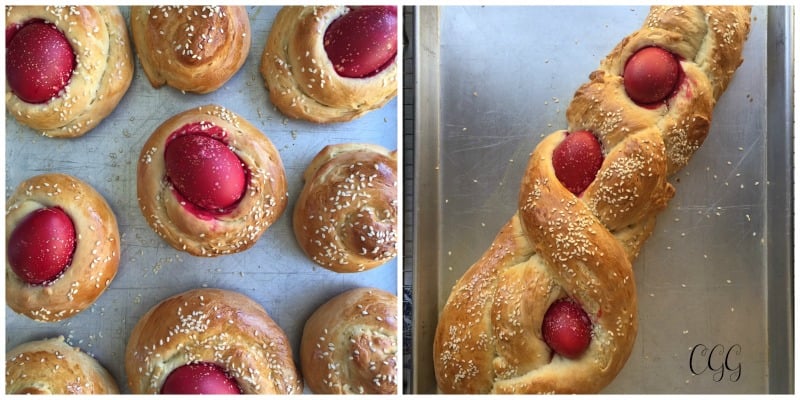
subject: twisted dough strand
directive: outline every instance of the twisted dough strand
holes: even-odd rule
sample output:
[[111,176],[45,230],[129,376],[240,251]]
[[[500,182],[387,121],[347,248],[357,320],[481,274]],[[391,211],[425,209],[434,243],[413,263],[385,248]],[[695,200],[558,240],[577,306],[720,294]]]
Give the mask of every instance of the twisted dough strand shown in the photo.
[[[558,181],[551,161],[554,149],[566,138],[566,130],[549,134],[533,151],[522,183],[518,211],[499,233],[488,250],[455,285],[442,312],[434,341],[434,361],[438,386],[445,392],[488,393],[597,392],[610,383],[628,360],[637,332],[637,300],[631,264],[654,227],[656,214],[664,208],[675,192],[667,177],[685,165],[707,135],[713,107],[741,60],[742,45],[749,31],[749,7],[652,7],[643,28],[624,39],[590,76],[590,81],[579,88],[566,112],[570,131],[586,130],[597,136],[604,150],[604,161],[594,180],[582,194],[575,196]],[[626,94],[621,74],[630,55],[646,46],[658,46],[678,56],[684,76],[675,94],[662,105],[647,108],[636,105]],[[570,297],[579,303],[592,321],[592,338],[588,349],[577,359],[568,359],[552,353],[542,336],[542,320],[551,303],[562,297]]]

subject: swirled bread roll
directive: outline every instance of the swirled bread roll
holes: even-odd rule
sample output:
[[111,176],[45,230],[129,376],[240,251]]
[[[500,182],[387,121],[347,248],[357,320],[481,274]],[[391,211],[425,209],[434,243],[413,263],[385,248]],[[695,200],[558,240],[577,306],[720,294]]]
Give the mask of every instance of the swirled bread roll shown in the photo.
[[241,6],[132,6],[130,18],[132,37],[145,74],[153,87],[158,88],[166,84],[179,90],[203,94],[214,91],[223,86],[243,65],[249,52],[251,40],[250,25],[246,8]]
[[300,350],[301,367],[306,384],[315,394],[397,394],[397,316],[398,298],[390,293],[375,288],[357,288],[339,294],[318,308],[309,318],[304,327]]
[[261,60],[261,71],[272,102],[281,112],[291,117],[321,123],[349,121],[382,106],[397,95],[397,7],[291,6],[282,8],[274,20]]
[[80,395],[95,394],[118,394],[119,390],[116,382],[109,372],[92,357],[77,348],[65,343],[63,335],[55,338],[32,341],[19,345],[6,354],[6,394],[76,394]]
[[374,268],[385,263],[396,256],[397,234],[397,170],[396,153],[377,145],[353,143],[327,145],[314,158],[304,173],[305,184],[294,207],[293,228],[298,243],[308,257],[321,266],[337,272],[358,272]]
[[11,309],[37,321],[50,322],[66,319],[91,306],[108,287],[116,275],[120,256],[120,237],[115,214],[103,197],[87,183],[70,175],[50,173],[32,177],[20,183],[6,203],[6,302]]
[[19,122],[50,137],[66,138],[80,136],[94,128],[114,110],[130,86],[133,74],[133,61],[125,22],[117,7],[59,6],[6,6],[6,110]]
[[284,212],[288,199],[284,168],[277,150],[269,139],[257,128],[233,112],[217,105],[207,105],[182,112],[167,120],[154,131],[141,150],[137,173],[137,186],[140,209],[154,231],[175,248],[194,255],[210,257],[240,252],[252,247],[265,231]]
[[221,289],[194,289],[169,297],[153,307],[138,321],[131,334],[126,348],[125,368],[130,389],[135,394],[234,394],[296,394],[302,392],[302,380],[294,364],[291,347],[286,335],[259,304],[243,294]]
[[440,316],[434,341],[434,365],[439,388],[446,393],[575,393],[598,392],[615,378],[630,356],[638,328],[637,302],[632,263],[653,228],[657,214],[666,207],[675,190],[666,178],[686,164],[708,133],[714,105],[742,61],[742,51],[750,26],[750,7],[652,7],[643,28],[624,39],[590,76],[590,81],[579,88],[566,112],[570,131],[557,131],[544,138],[534,149],[522,180],[517,211],[480,259],[456,283]]

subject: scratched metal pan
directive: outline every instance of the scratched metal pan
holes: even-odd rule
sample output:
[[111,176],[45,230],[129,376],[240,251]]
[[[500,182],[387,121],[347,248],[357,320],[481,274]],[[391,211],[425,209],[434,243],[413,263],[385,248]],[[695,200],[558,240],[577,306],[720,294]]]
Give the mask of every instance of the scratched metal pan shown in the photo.
[[[208,95],[185,94],[168,87],[152,89],[137,60],[132,86],[115,111],[94,130],[77,139],[57,140],[43,137],[6,115],[5,155],[6,199],[21,181],[33,175],[50,172],[68,173],[87,181],[108,200],[117,217],[121,233],[121,261],[118,274],[108,289],[91,308],[72,318],[58,323],[38,323],[16,314],[6,306],[6,352],[22,342],[62,334],[72,343],[93,354],[116,378],[123,392],[128,392],[124,370],[124,348],[131,330],[141,315],[162,299],[185,290],[201,287],[217,287],[238,291],[251,297],[261,304],[288,335],[296,358],[305,319],[321,304],[335,295],[351,288],[369,286],[397,293],[398,272],[396,260],[369,271],[351,274],[338,274],[317,266],[305,256],[295,241],[291,226],[291,211],[302,187],[302,173],[316,153],[329,143],[360,142],[379,144],[391,149],[397,148],[397,100],[357,120],[346,123],[319,125],[286,118],[271,105],[259,71],[260,59],[270,27],[279,7],[247,7],[253,36],[249,55],[242,69],[221,89]],[[150,229],[139,210],[136,194],[136,165],[142,145],[155,128],[172,115],[190,108],[210,103],[225,106],[251,122],[273,141],[284,163],[290,199],[286,211],[253,248],[242,253],[214,258],[195,257],[172,249]],[[121,7],[128,22],[128,7]]]
[[[710,136],[685,169],[670,179],[677,191],[634,265],[638,295],[640,330],[628,363],[604,393],[784,393],[793,391],[793,351],[791,175],[791,82],[791,9],[755,7],[752,14],[752,29],[744,50],[744,62],[715,108]],[[438,315],[457,279],[476,261],[514,212],[521,178],[530,152],[545,134],[566,127],[565,111],[575,91],[621,39],[641,26],[648,11],[647,7],[422,7],[417,9],[417,58],[414,232],[413,392],[436,393],[431,350]]]

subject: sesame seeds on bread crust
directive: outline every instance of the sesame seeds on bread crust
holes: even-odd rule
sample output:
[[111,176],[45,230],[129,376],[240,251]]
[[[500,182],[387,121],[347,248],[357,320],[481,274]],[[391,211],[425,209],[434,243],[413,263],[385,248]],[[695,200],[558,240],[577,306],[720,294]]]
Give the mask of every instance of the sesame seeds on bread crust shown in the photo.
[[[589,81],[578,89],[566,112],[569,132],[586,131],[593,133],[602,145],[604,161],[591,185],[578,196],[566,189],[555,175],[552,157],[555,148],[567,137],[567,131],[557,131],[545,137],[531,154],[519,194],[517,212],[495,238],[490,248],[455,284],[440,316],[434,341],[434,366],[439,389],[448,393],[596,393],[610,383],[626,363],[635,342],[638,326],[637,303],[632,264],[653,228],[657,214],[666,207],[675,190],[666,178],[685,165],[707,136],[714,105],[742,61],[741,54],[750,24],[750,7],[653,7],[642,28],[623,40],[590,76]],[[672,97],[654,107],[640,107],[627,97],[621,74],[629,56],[644,47],[656,45],[676,54],[685,76]],[[552,303],[566,296],[580,304],[592,322],[591,341],[584,353],[574,360],[554,354],[542,338],[542,318]]]

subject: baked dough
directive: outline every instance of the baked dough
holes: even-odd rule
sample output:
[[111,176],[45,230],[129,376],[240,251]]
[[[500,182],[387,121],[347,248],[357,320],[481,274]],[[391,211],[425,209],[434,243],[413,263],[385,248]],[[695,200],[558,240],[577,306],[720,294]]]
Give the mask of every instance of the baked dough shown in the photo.
[[134,394],[158,394],[166,378],[176,368],[195,362],[206,362],[218,365],[236,380],[243,394],[294,394],[302,392],[302,381],[293,361],[291,346],[285,334],[260,305],[245,295],[223,289],[195,289],[175,295],[160,302],[144,314],[133,329],[126,347],[125,366],[129,387]]
[[396,152],[371,144],[347,143],[326,146],[314,158],[304,173],[305,184],[294,207],[293,228],[298,243],[308,257],[321,266],[336,272],[360,272],[382,265],[396,256],[397,234],[397,169]]
[[95,7],[79,6],[6,6],[6,28],[32,20],[39,19],[54,24],[69,40],[76,58],[76,65],[69,82],[60,95],[44,103],[34,104],[23,101],[6,85],[6,109],[17,121],[50,137],[65,138],[81,136],[95,127],[113,111],[129,88],[133,75],[133,64],[129,38],[124,20],[117,6],[101,6]]
[[166,84],[179,90],[198,93],[209,93],[223,86],[243,65],[249,52],[251,38],[250,25],[246,9],[242,6],[132,6],[130,15],[131,31],[136,50],[146,76],[154,88],[158,88]]
[[398,298],[390,293],[375,288],[357,288],[345,292],[331,299],[316,310],[307,321],[304,327],[300,350],[301,367],[306,384],[315,394],[397,394],[397,344],[398,340],[397,319]]
[[[440,316],[434,340],[434,364],[438,387],[446,393],[577,393],[598,392],[612,381],[628,359],[636,337],[638,325],[636,292],[632,264],[646,238],[651,234],[657,216],[675,192],[667,177],[685,164],[707,135],[713,107],[742,60],[741,53],[750,25],[749,7],[653,7],[642,29],[623,39],[577,92],[566,112],[570,132],[588,131],[594,134],[601,144],[604,158],[593,182],[578,196],[569,191],[554,173],[554,150],[569,137],[563,130],[545,137],[534,149],[522,181],[517,211],[480,259],[456,283]],[[641,107],[628,98],[621,75],[627,59],[639,49],[654,45],[675,54],[685,75],[671,98],[654,107]],[[592,323],[589,347],[575,359],[553,353],[543,338],[543,317],[553,303],[567,297],[582,306]]]
[[349,8],[344,6],[315,6],[311,7],[289,6],[280,10],[273,23],[261,60],[261,73],[273,104],[285,115],[318,123],[341,122],[357,118],[370,111],[381,107],[397,95],[397,60],[377,74],[364,78],[351,78],[338,76],[324,48],[323,37],[329,25],[335,20],[348,12]]
[[119,390],[116,382],[106,369],[97,362],[93,357],[66,343],[62,335],[55,338],[27,342],[16,347],[6,354],[6,394],[118,394]]
[[[144,217],[155,232],[174,248],[194,255],[211,257],[244,251],[254,245],[267,228],[284,212],[288,199],[284,169],[279,154],[269,139],[253,125],[231,111],[217,105],[207,105],[188,110],[172,117],[157,128],[143,146],[138,164],[137,181],[139,204]],[[243,196],[231,211],[206,218],[200,218],[189,210],[173,193],[173,188],[166,178],[164,153],[166,144],[174,132],[187,125],[202,123],[222,129],[228,146],[242,162],[248,171],[247,186]]]
[[7,258],[6,263],[6,302],[12,310],[35,320],[51,322],[66,319],[89,307],[104,292],[116,275],[120,256],[120,238],[115,214],[101,195],[88,184],[70,175],[51,173],[32,177],[20,183],[7,202],[6,217],[6,243],[19,223],[33,211],[43,208],[59,207],[70,217],[75,229],[75,249],[71,262],[62,275],[52,282],[44,285],[32,285],[21,279],[12,269]]

